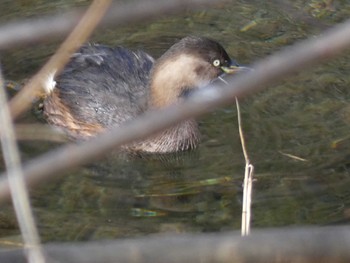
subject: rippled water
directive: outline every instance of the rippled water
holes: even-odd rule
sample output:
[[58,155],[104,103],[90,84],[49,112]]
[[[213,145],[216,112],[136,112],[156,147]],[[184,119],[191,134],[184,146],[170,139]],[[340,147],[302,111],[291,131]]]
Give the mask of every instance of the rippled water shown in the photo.
[[[70,173],[62,179],[47,183],[32,191],[32,202],[43,241],[62,240],[85,240],[143,235],[149,233],[172,231],[181,232],[220,231],[240,228],[242,188],[244,161],[238,136],[235,105],[218,110],[200,119],[202,143],[197,151],[165,161],[154,158],[141,159],[120,157],[116,154]],[[244,127],[250,156],[255,168],[252,228],[294,225],[316,225],[349,223],[350,211],[350,181],[348,156],[350,152],[349,130],[350,116],[350,73],[349,52],[336,59],[289,78],[279,84],[246,98],[241,102]],[[300,40],[318,35],[324,30],[346,19],[350,13],[347,1],[315,1],[230,1],[200,12],[188,12],[182,15],[167,17],[153,23],[110,29],[96,33],[91,41],[144,49],[156,58],[178,39],[189,34],[209,36],[219,41],[238,62],[247,65]],[[2,62],[6,78],[19,82],[33,74],[55,49],[57,43],[45,44],[4,52]],[[88,1],[6,1],[1,4],[1,22],[62,10],[68,10],[71,4],[83,5]],[[0,232],[3,237],[19,233],[10,207],[4,207],[0,212]],[[21,142],[22,157],[26,160],[60,145],[54,143]],[[21,120],[27,123],[43,123],[37,115],[30,114]]]

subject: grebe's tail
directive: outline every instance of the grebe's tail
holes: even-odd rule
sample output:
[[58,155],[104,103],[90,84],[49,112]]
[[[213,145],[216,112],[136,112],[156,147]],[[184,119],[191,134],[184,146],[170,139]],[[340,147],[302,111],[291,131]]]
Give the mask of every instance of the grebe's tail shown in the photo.
[[43,96],[46,96],[52,93],[56,86],[55,75],[56,72],[54,71],[47,74],[47,75],[43,82]]

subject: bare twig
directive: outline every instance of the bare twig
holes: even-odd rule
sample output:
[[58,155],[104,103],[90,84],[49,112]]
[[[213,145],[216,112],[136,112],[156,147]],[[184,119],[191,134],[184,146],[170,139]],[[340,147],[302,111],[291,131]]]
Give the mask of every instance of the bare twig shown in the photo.
[[306,162],[308,161],[307,159],[303,158],[300,157],[295,155],[286,153],[281,151],[279,151],[279,153],[285,156],[295,160]]
[[15,209],[16,215],[24,241],[27,254],[28,263],[41,263],[45,262],[40,243],[38,232],[35,225],[33,214],[31,210],[27,189],[24,181],[22,168],[13,126],[7,102],[2,74],[0,71],[0,105],[2,105],[0,108],[1,138],[1,144],[7,170],[8,182],[13,204]]
[[[48,41],[66,35],[77,22],[83,13],[79,8],[77,10],[61,14],[52,15],[36,19],[32,19],[20,22],[14,22],[0,27],[0,50],[11,49],[40,41]],[[207,6],[216,4],[225,1],[223,0],[144,0],[140,1],[125,1],[114,4],[110,7],[105,17],[101,23],[104,26],[127,24],[149,21],[158,17],[165,15],[173,14],[189,10],[199,9]]]
[[[127,263],[136,262],[150,263],[161,262],[183,263],[188,262],[197,263],[201,262],[212,263],[236,263],[251,262],[258,263],[267,262],[271,263],[292,262],[316,263],[323,262],[341,263],[350,262],[350,228],[346,226],[338,227],[308,228],[294,228],[255,230],[253,235],[243,238],[236,232],[228,232],[205,234],[166,234],[144,237],[136,239],[126,239],[110,241],[100,241],[77,243],[49,244],[44,245],[45,251],[54,262],[77,263],[89,263],[102,262],[106,263],[123,262]],[[10,251],[0,251],[0,262],[23,262],[22,250],[17,249]]]
[[[150,112],[124,126],[113,129],[107,133],[82,144],[77,145],[73,144],[63,147],[55,151],[50,152],[27,163],[24,167],[24,171],[28,184],[32,185],[43,181],[47,178],[56,173],[63,172],[88,162],[93,159],[131,141],[140,139],[173,125],[185,119],[196,117],[212,110],[218,107],[232,102],[237,97],[239,97],[262,88],[295,72],[300,71],[312,65],[326,60],[335,56],[350,46],[350,19],[329,31],[318,38],[314,38],[300,43],[268,58],[255,65],[254,72],[247,72],[229,81],[231,87],[227,89],[226,85],[221,85],[220,89],[214,87],[202,90],[191,96],[185,102],[180,105],[174,105],[165,109],[161,113],[155,112]],[[6,198],[9,193],[8,184],[7,180],[3,179],[0,182],[0,201]]]
[[35,97],[44,92],[44,88],[47,83],[46,83],[50,77],[53,79],[54,75],[58,74],[69,60],[71,54],[77,50],[87,39],[102,18],[109,5],[112,0],[95,0],[91,5],[83,17],[78,24],[56,52],[44,66],[10,102],[10,106],[12,117],[16,117],[22,112],[30,106]]

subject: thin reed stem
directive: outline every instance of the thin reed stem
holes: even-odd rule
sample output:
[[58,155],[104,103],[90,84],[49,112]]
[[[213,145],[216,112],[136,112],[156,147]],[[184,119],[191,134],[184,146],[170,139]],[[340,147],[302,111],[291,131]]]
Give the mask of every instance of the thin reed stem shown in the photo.
[[242,124],[241,114],[238,97],[236,97],[237,118],[240,138],[243,153],[245,160],[245,170],[243,188],[243,198],[242,209],[241,232],[241,236],[245,236],[249,235],[250,231],[251,213],[252,190],[253,174],[254,170],[254,166],[250,162],[249,156],[247,151]]
[[[238,98],[236,97],[235,99],[237,111],[237,116],[239,132],[242,149],[245,160],[245,170],[243,188],[242,216],[241,225],[241,236],[245,236],[249,235],[250,231],[251,213],[252,188],[252,179],[253,175],[254,167],[250,162],[249,157],[246,146],[242,125],[241,113]],[[226,84],[229,85],[227,81],[220,77],[218,78]]]

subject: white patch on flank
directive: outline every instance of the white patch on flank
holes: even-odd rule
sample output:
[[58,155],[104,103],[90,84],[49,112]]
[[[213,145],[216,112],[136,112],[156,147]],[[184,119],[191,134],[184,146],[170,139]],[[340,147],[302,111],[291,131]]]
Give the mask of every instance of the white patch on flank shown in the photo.
[[55,75],[55,71],[50,73],[49,73],[45,81],[44,82],[44,89],[47,94],[50,94],[54,89],[56,85],[56,81],[54,79]]

